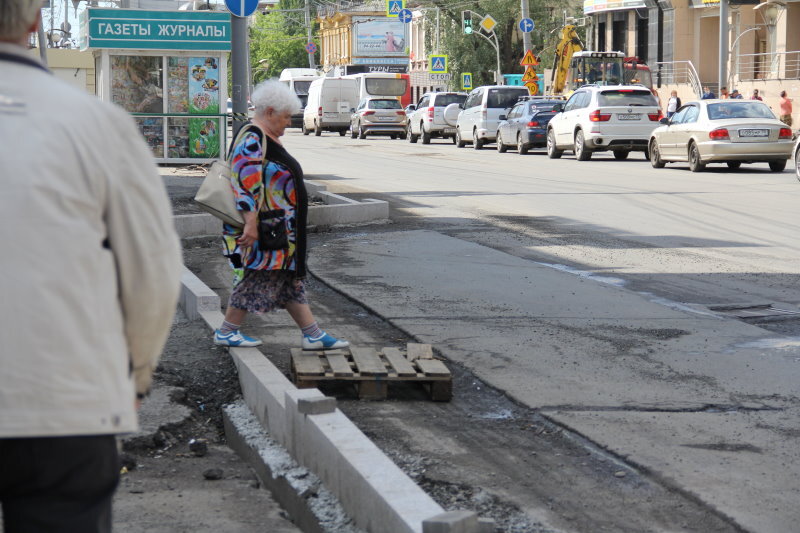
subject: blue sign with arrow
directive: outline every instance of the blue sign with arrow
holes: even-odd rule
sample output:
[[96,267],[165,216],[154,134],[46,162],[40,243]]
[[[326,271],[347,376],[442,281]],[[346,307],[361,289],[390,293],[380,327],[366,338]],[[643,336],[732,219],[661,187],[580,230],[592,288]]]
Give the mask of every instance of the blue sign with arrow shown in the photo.
[[522,32],[527,33],[532,32],[535,26],[534,21],[530,18],[523,18],[519,23],[519,27]]
[[406,8],[407,9],[403,9],[398,13],[398,17],[401,22],[405,23],[409,23],[412,21],[413,15],[411,10]]
[[225,0],[226,6],[233,16],[242,17],[247,17],[253,14],[256,10],[258,6],[258,0]]

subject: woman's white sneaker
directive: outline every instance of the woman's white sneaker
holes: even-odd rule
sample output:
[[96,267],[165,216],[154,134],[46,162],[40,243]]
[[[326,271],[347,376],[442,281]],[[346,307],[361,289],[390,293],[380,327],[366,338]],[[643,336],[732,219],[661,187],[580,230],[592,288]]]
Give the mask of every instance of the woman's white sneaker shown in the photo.
[[223,334],[218,330],[216,330],[214,336],[214,343],[217,345],[233,347],[254,347],[262,345],[262,341],[245,335],[241,334],[239,330],[236,330],[227,334]]
[[302,341],[302,346],[303,350],[331,350],[349,347],[349,342],[335,338],[324,332],[323,334],[316,338],[309,335],[304,335]]

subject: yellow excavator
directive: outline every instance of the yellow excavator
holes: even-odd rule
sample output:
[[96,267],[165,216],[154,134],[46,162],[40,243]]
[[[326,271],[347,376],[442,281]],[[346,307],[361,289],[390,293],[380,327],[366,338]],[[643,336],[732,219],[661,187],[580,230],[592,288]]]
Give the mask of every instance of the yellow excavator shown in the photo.
[[565,25],[561,31],[561,38],[557,46],[554,61],[552,79],[552,92],[556,94],[560,94],[564,91],[569,74],[572,58],[575,53],[583,50],[583,44],[577,33],[575,25]]

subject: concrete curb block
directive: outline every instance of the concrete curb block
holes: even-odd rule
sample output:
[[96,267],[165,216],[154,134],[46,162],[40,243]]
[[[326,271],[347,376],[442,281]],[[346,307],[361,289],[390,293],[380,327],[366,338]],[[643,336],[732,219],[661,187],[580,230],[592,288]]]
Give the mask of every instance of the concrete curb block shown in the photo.
[[187,268],[183,265],[183,271],[181,277],[181,290],[179,303],[189,319],[193,320],[200,317],[200,312],[213,311],[220,312],[220,299],[218,295],[208,287]]
[[235,452],[253,467],[262,483],[274,496],[276,500],[289,514],[296,525],[305,533],[361,533],[353,525],[339,502],[322,484],[318,477],[306,469],[297,464],[282,446],[271,439],[243,401],[226,406],[223,410],[223,420],[227,443]]
[[[371,199],[359,201],[328,192],[325,185],[317,184],[306,180],[306,187],[310,196],[317,198],[327,205],[309,205],[307,222],[309,226],[325,226],[358,224],[385,220],[389,219],[389,205],[386,201]],[[207,213],[177,215],[173,217],[176,230],[180,238],[186,238],[217,235],[221,233],[222,223],[212,215]]]
[[[298,389],[257,348],[230,348],[229,352],[237,368],[245,403],[274,440],[282,445],[299,464],[314,472],[337,498],[358,526],[372,533],[423,533],[423,521],[436,519],[445,511],[399,468],[338,409],[318,414],[304,414],[301,410],[308,410],[310,405],[326,406],[322,410],[330,410],[331,404],[318,389]],[[182,281],[181,304],[188,316],[200,317],[214,330],[223,322],[217,297],[215,310],[203,296],[212,291],[186,268]],[[469,512],[476,520],[443,521],[435,531],[448,532],[478,533],[477,514]],[[253,453],[243,453],[243,458],[250,460]]]

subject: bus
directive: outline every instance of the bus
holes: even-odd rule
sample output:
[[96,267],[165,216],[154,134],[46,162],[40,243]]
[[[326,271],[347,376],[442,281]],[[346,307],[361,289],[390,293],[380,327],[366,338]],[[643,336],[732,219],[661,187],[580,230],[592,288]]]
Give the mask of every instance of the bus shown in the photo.
[[290,68],[283,69],[279,77],[279,81],[286,84],[298,97],[301,102],[301,108],[299,112],[292,115],[291,123],[291,127],[301,127],[303,120],[303,112],[307,104],[309,87],[313,81],[321,77],[320,73],[315,69],[307,68]]
[[410,76],[406,74],[378,73],[374,72],[372,73],[363,73],[346,75],[345,78],[353,79],[357,81],[359,100],[369,97],[397,97],[401,104],[401,108],[411,104],[411,97]]

